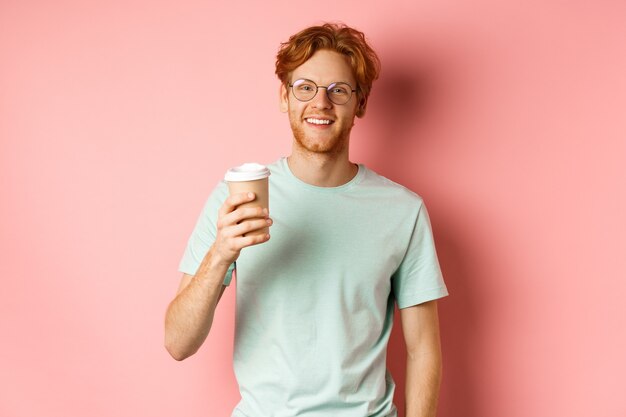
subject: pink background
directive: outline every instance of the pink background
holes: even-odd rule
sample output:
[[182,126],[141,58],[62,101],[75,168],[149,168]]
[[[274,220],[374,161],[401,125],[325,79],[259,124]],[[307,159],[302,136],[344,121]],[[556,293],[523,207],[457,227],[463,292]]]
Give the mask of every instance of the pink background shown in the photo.
[[[178,364],[163,349],[163,316],[179,282],[178,262],[206,197],[227,167],[246,161],[271,162],[290,151],[290,132],[286,116],[278,111],[278,84],[272,68],[279,42],[303,27],[326,20],[342,20],[366,32],[383,61],[383,75],[373,90],[367,116],[354,128],[352,158],[422,194],[429,208],[442,268],[452,296],[439,303],[445,364],[439,416],[490,417],[555,416],[625,416],[626,412],[622,378],[626,372],[625,249],[626,77],[626,5],[620,1],[438,1],[327,1],[301,6],[287,0],[268,3],[180,1],[1,1],[0,8],[0,273],[3,289],[0,296],[0,415],[10,417],[125,416],[228,416],[239,397],[231,366],[235,292],[227,291],[219,307],[212,333],[198,355]],[[403,344],[397,320],[388,357],[398,384],[397,403],[403,409]]]

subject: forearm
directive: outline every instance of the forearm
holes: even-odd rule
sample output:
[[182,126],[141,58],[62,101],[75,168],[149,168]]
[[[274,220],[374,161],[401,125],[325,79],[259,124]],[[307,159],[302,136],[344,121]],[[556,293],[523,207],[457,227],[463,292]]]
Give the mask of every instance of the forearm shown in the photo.
[[406,385],[405,400],[405,417],[435,417],[437,413],[437,406],[441,380],[441,369],[442,364],[440,351],[420,354],[407,355]]
[[224,277],[228,267],[217,262],[213,254],[213,248],[211,248],[203,260],[198,270],[187,286],[180,291],[168,307],[165,320],[165,346],[169,353],[177,360],[182,360],[192,355],[200,348],[207,336],[211,327],[215,311],[221,291]]

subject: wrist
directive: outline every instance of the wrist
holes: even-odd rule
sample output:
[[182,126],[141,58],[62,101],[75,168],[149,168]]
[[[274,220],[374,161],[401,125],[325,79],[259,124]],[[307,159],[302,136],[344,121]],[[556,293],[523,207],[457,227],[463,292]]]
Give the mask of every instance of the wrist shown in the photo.
[[222,253],[217,250],[215,246],[211,246],[211,247],[205,258],[203,263],[206,262],[209,269],[214,270],[221,270],[223,269],[225,273],[234,261],[232,259],[224,257]]

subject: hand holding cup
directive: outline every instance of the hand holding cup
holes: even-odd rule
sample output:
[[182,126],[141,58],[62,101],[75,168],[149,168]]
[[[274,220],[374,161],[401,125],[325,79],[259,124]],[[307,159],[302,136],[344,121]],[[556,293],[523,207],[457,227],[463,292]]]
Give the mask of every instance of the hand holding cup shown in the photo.
[[229,195],[218,212],[217,234],[215,249],[223,260],[229,264],[235,261],[243,248],[265,242],[269,239],[269,227],[272,223],[269,214],[268,178],[271,172],[265,167],[258,164],[246,164],[230,169],[226,174],[225,179],[229,188]]

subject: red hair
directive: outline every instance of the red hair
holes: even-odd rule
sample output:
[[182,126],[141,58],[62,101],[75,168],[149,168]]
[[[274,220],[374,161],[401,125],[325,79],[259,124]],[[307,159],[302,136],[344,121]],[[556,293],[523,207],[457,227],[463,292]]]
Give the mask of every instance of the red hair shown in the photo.
[[277,55],[275,73],[284,85],[288,85],[290,73],[305,62],[317,51],[323,49],[331,50],[343,54],[349,58],[354,75],[357,81],[357,94],[365,98],[369,96],[373,81],[378,78],[380,70],[380,61],[374,50],[368,44],[363,33],[344,24],[326,23],[321,26],[313,26],[305,29],[290,37],[288,41],[282,43]]

